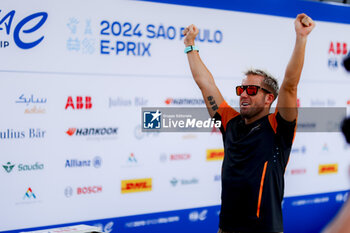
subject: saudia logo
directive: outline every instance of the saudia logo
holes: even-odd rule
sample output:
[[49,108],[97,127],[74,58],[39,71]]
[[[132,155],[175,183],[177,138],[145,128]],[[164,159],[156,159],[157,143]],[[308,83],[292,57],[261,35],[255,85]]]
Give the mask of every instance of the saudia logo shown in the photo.
[[[24,49],[30,49],[36,46],[41,43],[45,36],[33,36],[34,33],[41,28],[48,18],[48,14],[45,12],[40,12],[29,15],[21,19],[17,17],[15,9],[9,12],[2,12],[0,9],[0,33],[6,33],[7,37],[13,36],[13,41],[19,48]],[[0,48],[5,48],[10,46],[10,40],[0,40]],[[16,25],[13,23],[14,19],[20,21]],[[5,38],[2,34],[0,38]],[[35,39],[29,39],[27,38],[37,38]]]
[[[43,170],[45,165],[38,162],[34,163],[36,164],[19,164],[17,167],[19,172],[26,171]],[[11,162],[7,162],[7,164],[3,165],[3,167],[7,173],[10,173],[13,169],[15,166],[15,164],[11,164]]]

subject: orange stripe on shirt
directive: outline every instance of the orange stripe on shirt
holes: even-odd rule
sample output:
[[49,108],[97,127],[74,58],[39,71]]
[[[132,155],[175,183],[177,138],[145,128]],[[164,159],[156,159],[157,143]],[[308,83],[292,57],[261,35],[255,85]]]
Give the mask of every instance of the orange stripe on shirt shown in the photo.
[[220,105],[218,110],[217,111],[218,113],[221,117],[221,121],[223,125],[225,131],[226,131],[226,127],[228,122],[232,119],[240,114],[238,112],[228,105],[226,101],[223,101]]
[[265,175],[268,162],[267,160],[264,165],[264,167],[261,180],[260,184],[259,197],[258,199],[257,214],[258,219],[260,215],[260,210],[261,200],[263,188]]
[[268,119],[273,130],[276,135],[277,131],[277,123],[276,116],[278,111],[276,107],[276,109],[274,113],[269,115],[268,118]]

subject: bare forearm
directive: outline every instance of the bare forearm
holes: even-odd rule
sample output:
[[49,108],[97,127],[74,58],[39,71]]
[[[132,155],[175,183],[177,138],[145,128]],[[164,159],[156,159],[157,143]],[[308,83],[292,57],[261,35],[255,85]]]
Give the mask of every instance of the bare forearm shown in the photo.
[[188,53],[187,54],[189,63],[192,75],[198,86],[202,89],[203,87],[203,85],[214,83],[214,80],[212,75],[203,62],[200,57],[198,52],[196,51],[192,51]]
[[283,79],[283,87],[293,89],[297,88],[300,78],[303,67],[305,54],[305,50],[307,39],[307,37],[305,37],[297,36],[293,53],[286,69],[284,81]]

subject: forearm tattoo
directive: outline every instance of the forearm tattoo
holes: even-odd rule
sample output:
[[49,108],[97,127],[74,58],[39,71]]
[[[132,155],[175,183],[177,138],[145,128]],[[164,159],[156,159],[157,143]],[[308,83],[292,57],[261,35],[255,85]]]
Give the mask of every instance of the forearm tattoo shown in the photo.
[[207,98],[212,109],[214,111],[218,110],[218,107],[213,97],[214,96],[208,96]]

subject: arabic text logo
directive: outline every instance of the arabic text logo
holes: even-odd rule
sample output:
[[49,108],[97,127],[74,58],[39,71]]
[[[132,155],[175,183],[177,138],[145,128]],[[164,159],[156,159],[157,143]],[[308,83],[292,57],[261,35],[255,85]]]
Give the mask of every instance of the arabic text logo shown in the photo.
[[43,106],[46,104],[47,100],[46,98],[38,98],[33,96],[35,95],[31,94],[31,95],[27,97],[23,94],[21,94],[18,99],[18,100],[14,102],[17,104],[24,104],[26,108],[25,107],[24,113],[31,114],[42,114],[46,112],[45,108]]

